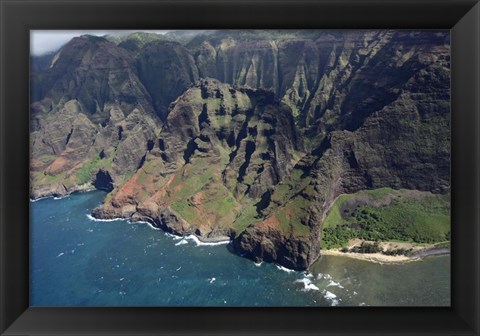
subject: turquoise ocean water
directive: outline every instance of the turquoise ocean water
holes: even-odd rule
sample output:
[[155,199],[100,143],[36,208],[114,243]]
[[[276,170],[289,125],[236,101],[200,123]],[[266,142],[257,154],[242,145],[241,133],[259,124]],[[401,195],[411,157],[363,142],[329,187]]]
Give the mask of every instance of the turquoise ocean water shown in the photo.
[[323,256],[313,266],[309,273],[292,271],[267,263],[258,264],[231,253],[229,244],[204,245],[191,238],[186,239],[169,235],[146,224],[132,224],[125,220],[105,221],[96,221],[88,216],[93,208],[100,204],[106,193],[99,191],[77,193],[62,199],[47,198],[30,203],[31,211],[30,234],[30,305],[35,306],[394,306],[398,305],[415,306],[450,306],[450,256],[429,257],[421,261],[400,265],[382,265],[343,257]]

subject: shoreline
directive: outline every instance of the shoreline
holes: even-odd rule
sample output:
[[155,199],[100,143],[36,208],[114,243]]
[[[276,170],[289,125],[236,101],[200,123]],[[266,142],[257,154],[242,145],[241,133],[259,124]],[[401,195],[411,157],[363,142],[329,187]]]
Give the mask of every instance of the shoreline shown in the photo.
[[[411,255],[387,255],[380,253],[368,253],[346,252],[341,252],[340,249],[321,250],[320,257],[323,255],[338,256],[382,264],[402,264],[421,260],[426,257],[430,256],[450,254],[450,249],[446,248],[436,248],[432,246],[425,246],[420,248],[416,248]],[[166,234],[171,235],[180,239],[188,239],[192,240],[198,245],[215,245],[228,244],[232,242],[231,238],[227,236],[209,237],[201,237],[194,233],[186,234],[179,234],[171,232],[155,225],[154,221],[149,218],[122,218],[122,217],[103,219],[94,217],[91,213],[86,216],[91,220],[102,222],[109,222],[119,220],[124,220],[131,224],[147,224],[151,229],[162,231]],[[30,198],[30,202],[35,202],[40,200],[49,198],[58,199],[63,199],[75,193],[80,193],[94,191],[99,189],[87,189],[77,190],[60,197],[51,195],[47,196],[39,197],[35,199]],[[360,240],[351,241],[350,247],[355,246]],[[389,242],[384,242],[381,244],[393,244]],[[406,244],[411,245],[408,243],[392,243],[395,244]]]
[[50,193],[42,194],[41,195],[34,198],[32,198],[32,195],[29,195],[29,202],[32,203],[45,199],[52,198],[55,200],[58,200],[66,198],[76,193],[85,193],[95,191],[103,191],[100,189],[87,187],[83,187],[71,191],[65,194]]
[[322,250],[320,256],[324,255],[337,256],[341,256],[349,258],[382,264],[403,264],[416,261],[419,261],[428,256],[443,255],[450,254],[450,250],[445,248],[433,248],[431,249],[421,250],[417,252],[410,256],[401,255],[393,256],[387,255],[380,253],[366,253],[346,252],[342,252],[337,249],[326,250]]
[[[110,222],[123,220],[128,222],[130,224],[145,224],[154,230],[158,230],[170,235],[183,239],[187,239],[194,240],[197,245],[217,245],[228,244],[232,242],[231,238],[227,236],[207,237],[201,237],[194,233],[180,235],[175,233],[169,232],[163,228],[156,226],[153,220],[149,221],[148,222],[149,218],[138,219],[130,217],[101,218],[96,218],[91,213],[86,215],[89,220],[101,222]],[[55,200],[60,200],[68,197],[73,194],[78,193],[83,193],[100,190],[95,188],[88,188],[83,189],[75,190],[65,195],[60,196],[50,195],[42,196],[35,198],[29,197],[29,202],[32,203],[42,200],[51,198]]]
[[153,220],[150,220],[153,222],[148,221],[148,218],[136,219],[130,217],[126,218],[120,217],[106,219],[96,218],[91,214],[87,214],[87,218],[89,218],[89,220],[101,222],[126,221],[131,225],[142,225],[140,224],[148,225],[152,229],[156,231],[161,231],[165,234],[175,237],[177,239],[189,239],[194,241],[198,245],[216,245],[229,244],[232,240],[227,236],[205,237],[201,237],[194,233],[186,234],[178,234],[168,231],[161,227],[156,226]]

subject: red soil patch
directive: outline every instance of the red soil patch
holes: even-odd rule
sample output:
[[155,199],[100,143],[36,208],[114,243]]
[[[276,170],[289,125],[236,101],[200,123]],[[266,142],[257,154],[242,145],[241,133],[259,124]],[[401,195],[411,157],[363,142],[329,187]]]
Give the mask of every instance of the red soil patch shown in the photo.
[[121,207],[127,204],[136,204],[135,196],[138,192],[142,190],[141,186],[136,183],[140,172],[137,172],[123,185],[117,193],[112,201],[112,204],[117,207]]
[[262,228],[266,228],[275,229],[280,225],[280,223],[278,219],[275,215],[272,215],[268,217],[263,221],[258,224],[258,227]]
[[200,206],[202,205],[205,198],[205,196],[203,192],[198,192],[193,196],[191,200],[192,200],[192,204],[196,207]]
[[65,158],[66,157],[60,156],[46,169],[46,172],[47,174],[56,175],[62,172],[67,169],[67,164],[71,162]]

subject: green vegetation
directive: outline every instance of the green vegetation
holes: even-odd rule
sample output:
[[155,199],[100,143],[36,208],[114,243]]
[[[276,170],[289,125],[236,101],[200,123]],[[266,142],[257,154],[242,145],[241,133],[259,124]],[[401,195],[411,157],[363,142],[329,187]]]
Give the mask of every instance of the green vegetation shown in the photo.
[[324,231],[327,229],[342,225],[343,220],[340,209],[341,205],[343,205],[347,200],[351,199],[356,195],[354,194],[345,194],[338,196],[338,197],[327,216],[323,224]]
[[386,251],[382,251],[383,254],[393,256],[402,255],[406,255],[406,256],[410,255],[413,249],[412,248],[408,249],[402,248],[397,248],[399,249],[395,249]]
[[350,249],[350,252],[363,253],[377,253],[382,252],[382,250],[379,245],[379,242],[370,243],[366,242],[362,242],[360,246],[352,247],[354,248]]
[[183,200],[193,195],[199,191],[209,182],[213,182],[214,178],[213,173],[208,167],[208,163],[206,160],[200,159],[191,164],[184,166],[182,172],[177,175],[171,185],[171,189],[176,191],[174,195],[174,200]]
[[[237,201],[232,194],[219,180],[219,174],[217,170],[209,168],[210,162],[206,159],[197,157],[188,164],[183,167],[181,173],[177,174],[169,187],[171,194],[169,201],[172,209],[188,222],[197,225],[202,225],[207,218],[221,226],[232,223],[236,216],[240,207]],[[223,166],[225,162],[220,162],[219,166]],[[228,160],[228,156],[225,156],[224,160]]]
[[177,213],[185,220],[190,223],[195,223],[195,214],[194,209],[192,205],[189,201],[188,199],[183,199],[172,204],[171,206],[172,210],[173,210]]
[[255,205],[254,205],[256,202],[253,203],[243,208],[242,211],[235,220],[233,224],[233,228],[235,231],[237,236],[242,232],[250,225],[256,223],[260,221],[260,218],[257,218],[257,213]]
[[228,215],[234,208],[237,203],[235,199],[231,193],[226,189],[225,188],[226,193],[222,193],[221,191],[216,193],[217,198],[212,199],[209,205],[211,209],[216,211],[217,212],[219,216],[223,217]]
[[65,173],[61,173],[56,175],[52,175],[44,174],[42,181],[46,182],[47,183],[51,184],[55,182],[58,182],[64,179],[65,179]]
[[356,231],[347,224],[342,224],[344,225],[339,225],[335,227],[324,228],[322,235],[322,239],[321,244],[322,248],[327,249],[337,248],[341,247],[345,247],[350,240],[356,237]]
[[369,242],[363,241],[359,246],[355,246],[349,249],[346,247],[342,247],[340,250],[341,252],[346,253],[350,252],[353,253],[364,253],[368,254],[375,253],[380,253],[385,255],[392,256],[406,255],[407,256],[412,254],[413,248],[400,248],[388,250],[383,250],[380,246],[380,242]]
[[283,181],[276,186],[274,192],[272,196],[272,201],[275,203],[280,204],[284,203],[294,196],[299,191],[305,188],[311,181],[310,177],[302,177],[304,173],[301,169],[293,169],[290,175]]
[[405,190],[395,190],[384,188],[379,190],[364,191],[351,195],[343,195],[338,198],[333,206],[324,223],[324,227],[321,241],[322,247],[327,249],[345,246],[350,239],[357,238],[373,241],[403,241],[419,243],[430,243],[443,242],[450,239],[450,208],[449,195],[436,195],[425,192],[413,192]]
[[101,159],[99,155],[97,155],[94,157],[82,166],[76,173],[77,183],[80,185],[84,184],[90,181],[91,181],[93,172],[97,167],[100,163]]
[[276,213],[276,216],[280,223],[280,229],[285,233],[291,233],[297,236],[307,236],[310,232],[310,227],[302,223],[302,219],[305,213],[310,205],[311,202],[300,196],[295,198],[286,205],[278,210]]

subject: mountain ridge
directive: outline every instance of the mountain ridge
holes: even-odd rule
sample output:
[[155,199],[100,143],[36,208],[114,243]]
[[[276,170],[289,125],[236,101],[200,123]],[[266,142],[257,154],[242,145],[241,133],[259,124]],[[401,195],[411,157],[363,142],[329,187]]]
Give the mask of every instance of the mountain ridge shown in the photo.
[[307,269],[319,256],[323,219],[339,194],[386,187],[449,193],[450,143],[449,41],[447,32],[405,31],[298,32],[292,37],[290,32],[267,32],[275,39],[251,38],[252,32],[220,32],[197,35],[184,44],[160,38],[128,45],[128,38],[117,44],[100,37],[85,36],[74,39],[61,49],[49,68],[32,72],[31,137],[31,197],[57,196],[94,187],[109,191],[104,204],[92,213],[99,218],[122,217],[148,221],[175,234],[194,234],[204,239],[230,238],[237,253],[258,261],[266,260],[296,269]]

